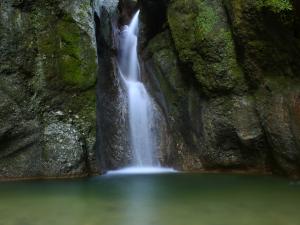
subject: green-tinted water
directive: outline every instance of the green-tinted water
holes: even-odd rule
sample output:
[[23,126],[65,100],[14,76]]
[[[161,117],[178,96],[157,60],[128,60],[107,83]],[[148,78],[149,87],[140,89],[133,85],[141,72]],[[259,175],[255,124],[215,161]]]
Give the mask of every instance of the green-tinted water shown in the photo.
[[66,181],[45,181],[0,183],[0,225],[300,225],[300,185],[281,178],[233,175],[183,174],[170,174],[165,175],[123,176],[102,177],[84,180]]

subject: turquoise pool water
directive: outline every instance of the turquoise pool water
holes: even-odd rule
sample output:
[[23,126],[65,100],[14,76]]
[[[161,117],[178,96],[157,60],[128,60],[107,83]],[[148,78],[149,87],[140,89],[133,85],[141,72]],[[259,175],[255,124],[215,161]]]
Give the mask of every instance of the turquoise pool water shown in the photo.
[[29,181],[0,183],[0,225],[300,225],[300,184],[281,178],[262,176],[229,175],[209,174],[180,174],[173,174],[106,176],[87,179],[63,181]]

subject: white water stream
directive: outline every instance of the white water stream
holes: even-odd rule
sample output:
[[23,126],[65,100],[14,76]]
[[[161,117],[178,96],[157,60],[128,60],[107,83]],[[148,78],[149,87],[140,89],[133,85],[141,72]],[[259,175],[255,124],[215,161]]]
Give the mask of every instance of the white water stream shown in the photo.
[[134,16],[130,24],[122,27],[119,36],[119,46],[118,64],[120,73],[123,78],[124,79],[128,95],[128,107],[130,134],[130,143],[133,155],[133,159],[132,166],[139,167],[148,167],[159,166],[159,162],[155,153],[156,142],[152,127],[153,125],[153,106],[152,101],[144,85],[141,80],[140,72],[140,68],[137,50],[139,19],[139,10]]

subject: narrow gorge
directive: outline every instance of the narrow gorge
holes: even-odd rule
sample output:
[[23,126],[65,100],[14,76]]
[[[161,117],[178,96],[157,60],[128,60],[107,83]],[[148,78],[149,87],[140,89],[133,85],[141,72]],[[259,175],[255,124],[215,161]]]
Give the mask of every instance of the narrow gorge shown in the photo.
[[[238,172],[281,175],[296,178],[300,176],[300,21],[298,2],[285,0],[186,0],[59,0],[48,1],[2,0],[0,6],[0,179],[25,178],[82,177],[96,175],[134,165],[154,166],[159,165],[182,171]],[[140,22],[139,29],[134,24],[139,17]],[[130,50],[136,53],[127,55]]]
[[253,225],[299,225],[300,191],[300,0],[0,0],[0,225]]

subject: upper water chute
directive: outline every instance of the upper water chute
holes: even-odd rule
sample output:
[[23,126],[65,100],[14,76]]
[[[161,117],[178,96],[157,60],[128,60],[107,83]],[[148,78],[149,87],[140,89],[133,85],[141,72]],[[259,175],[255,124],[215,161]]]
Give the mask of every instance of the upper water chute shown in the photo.
[[121,73],[127,77],[124,77],[128,80],[136,81],[140,79],[140,71],[137,51],[138,43],[138,35],[139,19],[139,15],[140,11],[137,11],[129,25],[124,25],[121,29],[121,30],[119,38],[119,54],[118,58],[120,70],[123,72]]
[[138,36],[139,26],[139,20],[140,10],[138,10],[135,15],[134,15],[130,24],[128,27],[128,32],[135,35],[136,36]]

